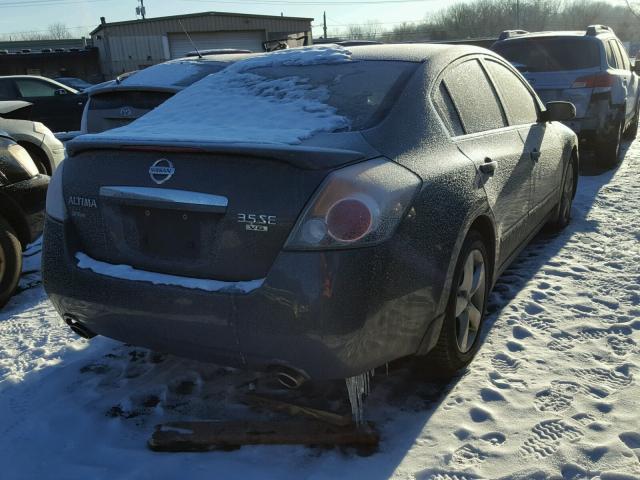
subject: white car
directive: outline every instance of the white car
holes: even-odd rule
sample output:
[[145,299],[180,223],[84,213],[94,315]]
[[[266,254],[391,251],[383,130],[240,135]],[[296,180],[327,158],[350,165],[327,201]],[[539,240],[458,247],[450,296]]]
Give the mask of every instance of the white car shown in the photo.
[[29,120],[31,103],[23,101],[0,101],[0,130],[5,131],[27,150],[38,168],[39,173],[51,175],[65,157],[65,148],[61,141],[56,138],[50,129],[41,123]]

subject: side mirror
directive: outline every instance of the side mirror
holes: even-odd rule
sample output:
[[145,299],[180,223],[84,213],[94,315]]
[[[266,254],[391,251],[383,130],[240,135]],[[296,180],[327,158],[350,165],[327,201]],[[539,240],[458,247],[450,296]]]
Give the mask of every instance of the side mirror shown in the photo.
[[633,72],[639,75],[640,75],[640,62],[637,58],[634,64],[631,69]]
[[69,92],[67,90],[63,89],[59,89],[55,90],[55,96],[67,95]]
[[576,116],[576,109],[573,103],[570,102],[558,101],[546,103],[546,112],[543,113],[543,121],[568,121],[574,119]]

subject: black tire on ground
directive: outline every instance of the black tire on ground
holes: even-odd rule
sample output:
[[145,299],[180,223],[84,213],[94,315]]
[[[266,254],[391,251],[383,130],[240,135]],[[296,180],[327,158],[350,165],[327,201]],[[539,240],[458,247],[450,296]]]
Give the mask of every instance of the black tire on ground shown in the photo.
[[[485,241],[479,232],[471,230],[464,242],[457,261],[442,328],[436,346],[429,352],[421,363],[432,377],[443,378],[450,378],[471,362],[479,347],[479,340],[482,326],[485,316],[487,301],[491,286],[491,273],[494,267],[490,263],[490,258],[487,252]],[[472,344],[467,351],[462,351],[459,344],[459,319],[462,315],[456,318],[456,310],[465,274],[465,264],[470,256],[476,254],[473,252],[479,252],[484,263],[484,282],[478,289],[478,295],[482,295],[482,305],[478,324]]]
[[549,222],[549,226],[552,230],[559,231],[565,228],[571,222],[571,211],[574,195],[575,197],[575,179],[577,164],[573,156],[565,169],[565,171],[561,188],[560,199],[557,212],[554,218]]
[[21,245],[15,232],[11,226],[0,216],[0,309],[5,305],[14,293],[20,278],[22,267],[22,250]]
[[629,140],[635,140],[636,136],[637,136],[640,116],[640,105],[637,105],[634,116],[632,122],[627,129],[624,134],[624,139]]
[[40,149],[31,144],[26,142],[23,142],[19,144],[28,152],[36,166],[40,174],[51,175],[51,170],[49,160],[44,152]]
[[597,162],[601,165],[610,168],[616,166],[618,162],[621,140],[622,140],[623,120],[616,120],[614,125],[610,132],[596,142],[596,148]]

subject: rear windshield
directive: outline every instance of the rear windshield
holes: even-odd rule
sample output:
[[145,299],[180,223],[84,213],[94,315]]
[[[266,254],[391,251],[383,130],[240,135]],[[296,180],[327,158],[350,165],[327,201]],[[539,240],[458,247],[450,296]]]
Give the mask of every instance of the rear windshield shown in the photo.
[[155,65],[135,73],[122,81],[122,85],[133,86],[179,87],[187,87],[200,80],[206,76],[217,72],[227,67],[229,63],[223,62],[192,60],[178,60]]
[[554,37],[550,38],[526,38],[502,42],[493,47],[494,51],[509,60],[515,67],[524,72],[566,71],[573,70],[589,69],[600,65],[600,51],[597,42],[585,38],[575,37]]
[[327,89],[327,96],[321,101],[336,109],[336,114],[348,118],[350,125],[349,130],[362,130],[377,124],[386,114],[404,88],[408,79],[417,67],[417,63],[398,61],[357,61],[328,66],[324,65],[290,66],[267,67],[251,69],[249,72],[271,79],[296,77],[313,88]]

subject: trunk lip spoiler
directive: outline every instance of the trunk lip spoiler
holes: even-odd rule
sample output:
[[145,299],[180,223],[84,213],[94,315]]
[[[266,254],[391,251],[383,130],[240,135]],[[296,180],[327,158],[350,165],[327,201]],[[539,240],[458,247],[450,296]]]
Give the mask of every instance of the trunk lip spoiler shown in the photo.
[[67,143],[67,152],[70,158],[84,151],[95,150],[111,150],[156,152],[160,154],[183,153],[205,153],[239,155],[280,161],[305,170],[321,170],[372,158],[372,155],[359,151],[346,149],[317,146],[251,143],[243,143],[169,142],[143,142],[130,140],[118,141],[109,140],[85,139],[78,137]]

